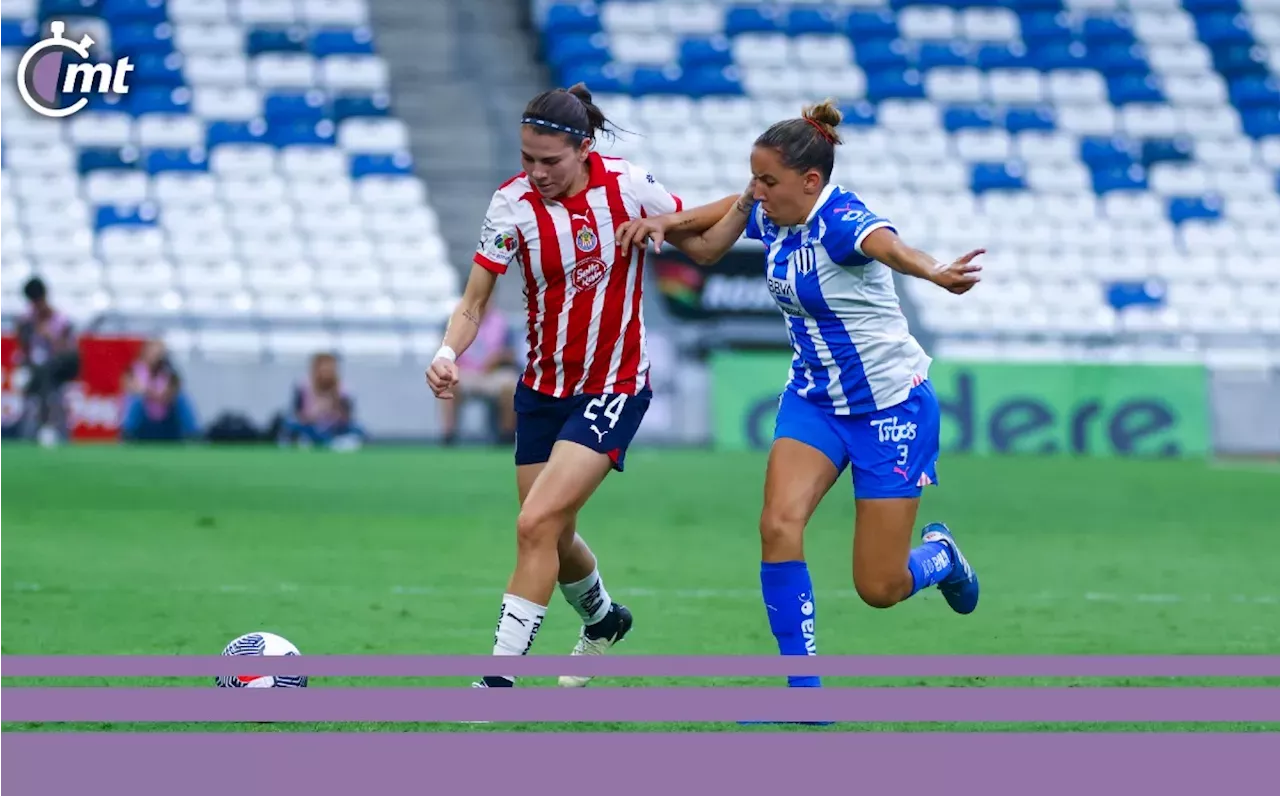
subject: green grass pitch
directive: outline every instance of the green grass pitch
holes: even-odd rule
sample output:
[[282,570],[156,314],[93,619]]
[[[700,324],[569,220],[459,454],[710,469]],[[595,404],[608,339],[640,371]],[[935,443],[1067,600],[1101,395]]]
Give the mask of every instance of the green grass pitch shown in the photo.
[[[267,449],[142,449],[79,447],[45,450],[6,444],[3,459],[3,653],[8,654],[214,654],[239,633],[262,628],[284,634],[306,654],[487,654],[491,648],[495,609],[514,560],[515,485],[510,454],[483,450],[369,449],[352,455]],[[1265,558],[1275,556],[1280,474],[1263,466],[1226,468],[1203,462],[944,456],[940,486],[926,490],[920,521],[948,521],[983,578],[983,603],[969,618],[953,615],[933,590],[885,612],[859,603],[851,586],[852,499],[847,474],[833,490],[808,530],[807,549],[819,605],[819,651],[824,654],[1280,654],[1280,588]],[[635,611],[636,627],[614,654],[776,654],[758,594],[758,517],[764,457],[637,448],[624,475],[611,477],[580,517],[580,531],[598,555],[609,591]],[[334,725],[306,729],[491,731],[495,729],[731,729],[722,725]],[[557,594],[532,654],[566,655],[576,639],[577,617]],[[468,679],[322,678],[311,687],[424,684],[467,687]],[[636,678],[599,685],[779,685],[749,678],[688,679]],[[958,678],[928,684],[973,686],[1043,682]],[[832,678],[829,686],[925,684],[905,679],[879,681]],[[280,731],[292,725],[220,725],[216,729]],[[211,729],[192,724],[128,728],[157,730]],[[126,681],[130,684],[212,683],[173,679]],[[959,729],[965,725],[893,726],[903,729]],[[51,725],[4,725],[7,731],[49,729]],[[522,686],[553,686],[551,678],[534,678]],[[75,725],[77,729],[125,729],[123,725]],[[90,679],[49,683],[114,684]]]

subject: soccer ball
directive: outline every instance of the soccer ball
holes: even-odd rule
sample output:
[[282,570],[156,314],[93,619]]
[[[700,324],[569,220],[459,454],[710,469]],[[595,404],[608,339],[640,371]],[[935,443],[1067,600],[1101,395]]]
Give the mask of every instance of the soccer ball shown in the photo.
[[[259,631],[243,635],[230,642],[224,649],[221,654],[225,656],[300,656],[298,649],[290,642],[281,636],[272,633]],[[245,688],[291,688],[308,687],[308,677],[304,675],[291,676],[283,675],[239,675],[237,676],[219,676],[214,679],[218,687]]]

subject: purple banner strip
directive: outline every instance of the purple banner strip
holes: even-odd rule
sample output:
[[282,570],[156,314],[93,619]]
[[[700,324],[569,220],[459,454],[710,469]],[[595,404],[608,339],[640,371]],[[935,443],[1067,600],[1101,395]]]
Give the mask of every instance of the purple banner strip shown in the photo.
[[[989,796],[1079,796],[1083,794],[1156,794],[1172,796],[1257,792],[1259,784],[1273,779],[1280,734],[1037,733],[906,734],[890,733],[523,733],[517,736],[482,732],[417,734],[311,733],[110,733],[5,733],[11,755],[2,780],[22,796],[58,796],[126,790],[133,796],[224,796],[248,785],[253,793],[346,794],[407,792],[563,796],[567,768],[554,763],[571,750],[572,760],[622,760],[605,789],[610,796],[650,796],[661,792],[689,793],[690,783],[715,782],[714,791],[729,794],[769,794],[799,792],[897,792],[914,779],[944,773],[945,790]],[[505,755],[517,759],[495,765]]]
[[893,722],[1280,722],[1280,688],[836,688],[814,689],[762,688],[611,688],[573,689],[545,688],[485,689],[449,688],[219,689],[201,688],[4,687],[4,720],[26,722],[448,722],[481,721],[515,722],[806,721]]
[[0,673],[7,677],[194,676],[273,674],[324,676],[475,676],[484,675],[541,676],[578,675],[613,676],[692,676],[782,677],[789,675],[892,677],[1280,677],[1280,656],[1175,656],[1153,657],[1094,656],[791,656],[577,656],[527,656],[496,659],[490,656],[395,656],[323,655],[254,658],[251,664],[243,658],[216,656],[4,656],[0,660]]

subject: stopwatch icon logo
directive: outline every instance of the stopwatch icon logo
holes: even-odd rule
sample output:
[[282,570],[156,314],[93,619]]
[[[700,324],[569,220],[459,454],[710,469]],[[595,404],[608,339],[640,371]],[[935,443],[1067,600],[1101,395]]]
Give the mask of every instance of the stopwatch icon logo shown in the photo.
[[[16,71],[19,93],[26,104],[36,112],[46,117],[63,118],[82,110],[89,102],[86,93],[123,94],[128,92],[127,75],[135,68],[125,56],[114,63],[90,63],[89,48],[95,43],[89,35],[83,35],[78,42],[64,37],[65,22],[53,20],[50,24],[51,36],[36,43],[23,54]],[[63,105],[69,98],[66,94],[81,94],[72,104]]]

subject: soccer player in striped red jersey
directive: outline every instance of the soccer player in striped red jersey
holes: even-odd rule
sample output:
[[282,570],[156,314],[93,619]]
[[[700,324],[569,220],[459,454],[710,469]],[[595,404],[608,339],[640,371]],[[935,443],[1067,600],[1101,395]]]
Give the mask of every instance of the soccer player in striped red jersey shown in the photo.
[[[515,269],[525,280],[529,356],[514,397],[517,416],[515,459],[521,508],[517,522],[517,562],[503,598],[493,655],[523,655],[530,649],[558,582],[563,596],[578,612],[584,624],[573,655],[602,654],[628,634],[633,619],[626,607],[613,602],[603,585],[594,555],[576,531],[576,515],[611,471],[623,471],[626,453],[651,401],[642,300],[644,250],[621,254],[615,231],[631,220],[681,211],[683,204],[648,172],[622,159],[603,157],[594,151],[595,138],[610,124],[583,84],[542,93],[530,102],[521,118],[522,173],[504,183],[492,196],[466,288],[426,378],[437,398],[450,399],[459,376],[454,360],[472,343],[498,277]],[[511,677],[487,676],[476,686],[513,686]],[[560,686],[584,687],[590,678],[565,676]]]

